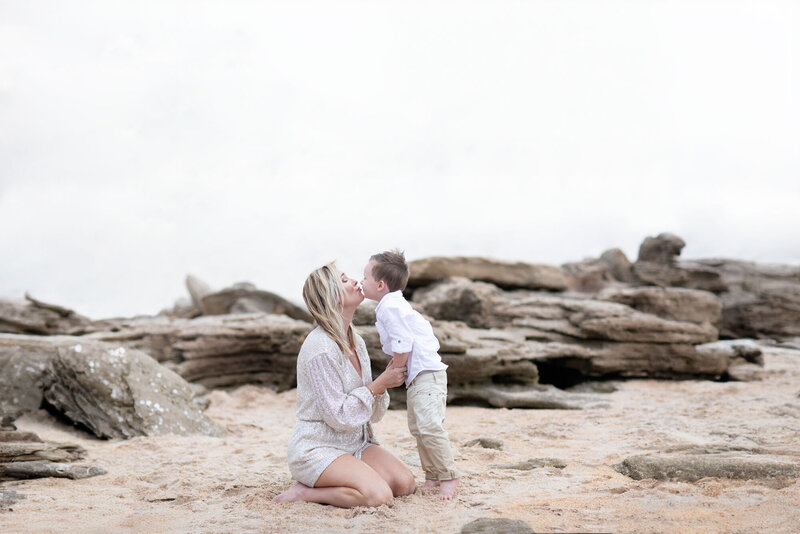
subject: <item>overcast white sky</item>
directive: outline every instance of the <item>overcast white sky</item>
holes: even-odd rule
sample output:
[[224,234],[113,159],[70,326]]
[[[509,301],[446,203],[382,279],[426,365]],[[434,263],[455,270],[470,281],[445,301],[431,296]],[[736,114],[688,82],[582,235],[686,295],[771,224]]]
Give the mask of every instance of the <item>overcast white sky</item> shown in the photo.
[[800,1],[621,1],[351,2],[56,2],[0,0],[0,275],[0,298],[21,298],[25,291],[93,317],[157,312],[185,294],[183,276],[192,272],[218,289],[244,279],[300,302],[301,284],[310,270],[333,258],[355,275],[371,253],[393,247],[405,248],[408,258],[460,254],[554,263],[577,260],[619,245],[633,260],[643,237],[670,230],[687,240],[684,258],[719,256],[800,263]]

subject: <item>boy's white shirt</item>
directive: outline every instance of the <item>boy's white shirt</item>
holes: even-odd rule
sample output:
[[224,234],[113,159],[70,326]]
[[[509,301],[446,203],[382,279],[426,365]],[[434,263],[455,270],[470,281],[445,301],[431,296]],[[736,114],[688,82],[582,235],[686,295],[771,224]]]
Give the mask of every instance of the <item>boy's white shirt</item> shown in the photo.
[[408,387],[420,372],[445,370],[448,366],[442,362],[438,352],[440,345],[433,332],[432,326],[420,313],[413,309],[403,296],[400,290],[386,294],[380,301],[376,308],[376,325],[380,338],[383,351],[389,355],[408,353],[406,386]]

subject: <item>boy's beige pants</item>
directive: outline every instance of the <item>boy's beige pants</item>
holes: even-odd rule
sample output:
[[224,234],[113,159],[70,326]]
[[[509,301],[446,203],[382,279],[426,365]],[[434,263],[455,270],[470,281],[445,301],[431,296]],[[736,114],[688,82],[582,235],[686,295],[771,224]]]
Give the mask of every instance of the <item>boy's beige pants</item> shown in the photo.
[[455,467],[448,434],[443,427],[447,394],[447,378],[446,371],[424,372],[415,377],[407,391],[407,409],[409,430],[416,439],[420,460],[427,480],[449,480],[461,477]]

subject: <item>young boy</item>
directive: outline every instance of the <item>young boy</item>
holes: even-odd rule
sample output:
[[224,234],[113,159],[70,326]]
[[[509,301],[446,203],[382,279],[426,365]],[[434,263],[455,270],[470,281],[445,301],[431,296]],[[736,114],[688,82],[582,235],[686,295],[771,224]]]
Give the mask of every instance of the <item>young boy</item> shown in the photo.
[[442,362],[438,352],[440,345],[429,322],[404,299],[402,292],[410,275],[402,251],[395,250],[373,255],[365,268],[362,289],[364,296],[379,303],[376,309],[376,325],[384,353],[392,356],[396,366],[407,365],[407,409],[409,430],[416,439],[421,463],[426,479],[425,488],[439,487],[440,500],[450,500],[453,496],[460,477],[455,467],[448,435],[443,426],[447,394],[447,384],[446,365]]

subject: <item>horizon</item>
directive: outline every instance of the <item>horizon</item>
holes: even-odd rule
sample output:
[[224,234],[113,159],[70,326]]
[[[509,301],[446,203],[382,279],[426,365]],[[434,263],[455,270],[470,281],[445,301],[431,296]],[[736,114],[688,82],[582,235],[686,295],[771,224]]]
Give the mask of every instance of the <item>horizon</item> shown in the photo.
[[643,238],[670,231],[687,241],[680,259],[727,258],[764,263],[800,264],[797,211],[800,201],[800,64],[796,36],[800,30],[800,4],[789,1],[743,1],[736,4],[604,1],[427,3],[351,2],[334,6],[318,1],[225,6],[213,3],[111,4],[91,2],[0,5],[0,42],[15,53],[0,57],[0,229],[0,298],[22,299],[25,293],[93,318],[155,314],[187,295],[183,279],[192,273],[218,290],[244,280],[298,303],[306,274],[331,259],[356,278],[370,254],[397,246],[412,260],[430,256],[487,256],[504,260],[561,265],[619,247],[634,262]]

